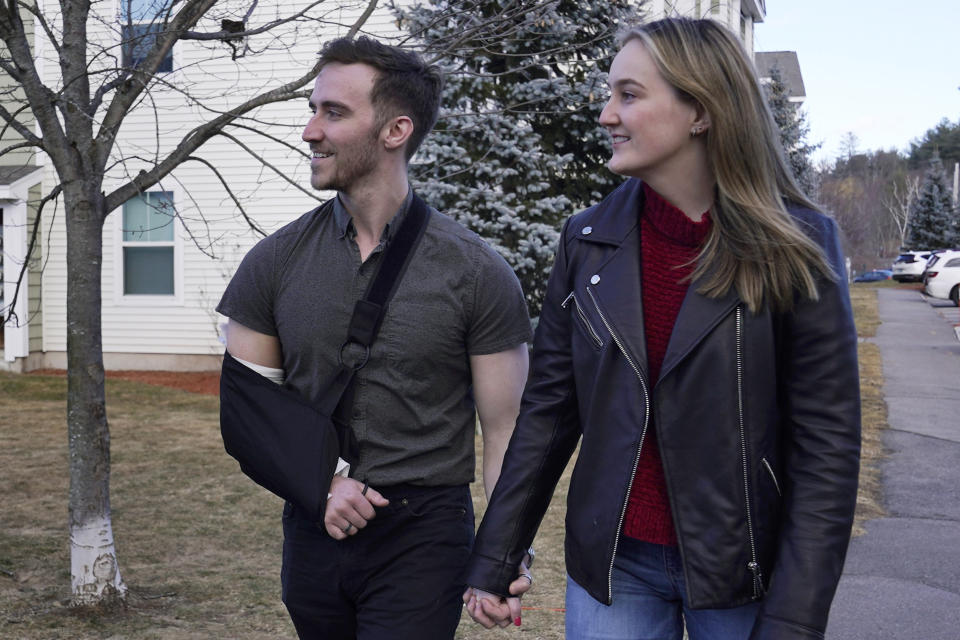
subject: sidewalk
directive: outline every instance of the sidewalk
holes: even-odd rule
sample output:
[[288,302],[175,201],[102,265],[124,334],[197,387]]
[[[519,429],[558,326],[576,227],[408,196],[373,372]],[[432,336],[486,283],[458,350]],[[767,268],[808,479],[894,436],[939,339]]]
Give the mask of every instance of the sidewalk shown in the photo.
[[916,290],[878,288],[880,324],[875,341],[881,350],[890,429],[883,438],[890,456],[881,463],[886,517],[866,523],[866,534],[852,540],[825,637],[831,640],[955,640],[960,637],[960,344],[952,326],[960,321],[960,310],[945,301],[925,301]]

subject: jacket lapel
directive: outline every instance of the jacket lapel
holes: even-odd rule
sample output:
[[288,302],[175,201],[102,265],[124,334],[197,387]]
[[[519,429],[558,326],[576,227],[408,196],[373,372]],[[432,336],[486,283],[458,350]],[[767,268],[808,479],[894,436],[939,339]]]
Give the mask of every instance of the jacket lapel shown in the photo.
[[605,201],[592,220],[592,232],[587,236],[581,236],[584,241],[618,245],[608,259],[592,274],[587,274],[588,288],[595,299],[598,309],[622,343],[623,348],[641,369],[646,380],[647,374],[647,359],[640,288],[640,228],[638,222],[638,213],[642,204],[642,186],[638,180],[632,179],[622,185],[613,196]]
[[696,292],[702,282],[701,278],[690,283],[669,340],[660,375],[661,380],[677,364],[725,317],[741,302],[735,288],[731,287],[725,295],[719,298],[710,298]]

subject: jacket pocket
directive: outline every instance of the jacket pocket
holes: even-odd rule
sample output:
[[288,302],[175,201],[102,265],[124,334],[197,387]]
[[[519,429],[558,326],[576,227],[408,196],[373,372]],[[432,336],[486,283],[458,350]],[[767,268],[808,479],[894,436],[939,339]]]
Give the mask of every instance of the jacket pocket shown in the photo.
[[603,342],[599,334],[595,329],[577,299],[574,292],[572,290],[560,306],[565,309],[572,304],[575,323],[593,347],[599,350],[603,348]]

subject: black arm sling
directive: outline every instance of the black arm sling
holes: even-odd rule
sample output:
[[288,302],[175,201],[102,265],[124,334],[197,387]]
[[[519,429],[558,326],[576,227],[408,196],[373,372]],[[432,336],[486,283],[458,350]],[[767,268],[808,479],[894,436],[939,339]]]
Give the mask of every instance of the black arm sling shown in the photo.
[[[280,386],[257,373],[225,352],[220,381],[221,409],[220,413],[221,431],[226,451],[239,462],[242,471],[258,484],[300,508],[310,520],[319,522],[323,519],[329,487],[340,457],[354,465],[358,457],[357,442],[348,424],[353,402],[352,382],[356,372],[365,365],[388,305],[426,228],[429,212],[424,202],[414,193],[409,210],[384,252],[378,270],[362,298],[356,302],[344,342],[338,354],[339,366],[323,391],[318,406],[309,402],[297,391],[287,385]],[[363,354],[357,362],[344,362],[345,348],[352,343],[361,346]]]

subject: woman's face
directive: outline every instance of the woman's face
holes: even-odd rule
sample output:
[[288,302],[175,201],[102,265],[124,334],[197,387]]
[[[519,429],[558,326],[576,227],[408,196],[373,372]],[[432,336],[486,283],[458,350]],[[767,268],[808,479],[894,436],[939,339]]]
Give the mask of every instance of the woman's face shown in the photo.
[[652,58],[640,40],[634,39],[626,43],[612,63],[608,79],[611,95],[598,120],[612,136],[613,153],[608,163],[610,170],[618,174],[650,181],[652,177],[661,178],[682,177],[692,162],[703,161],[706,150],[701,138],[692,136],[691,132],[698,126],[705,128],[704,119],[699,117],[695,104],[682,100],[659,72]]

